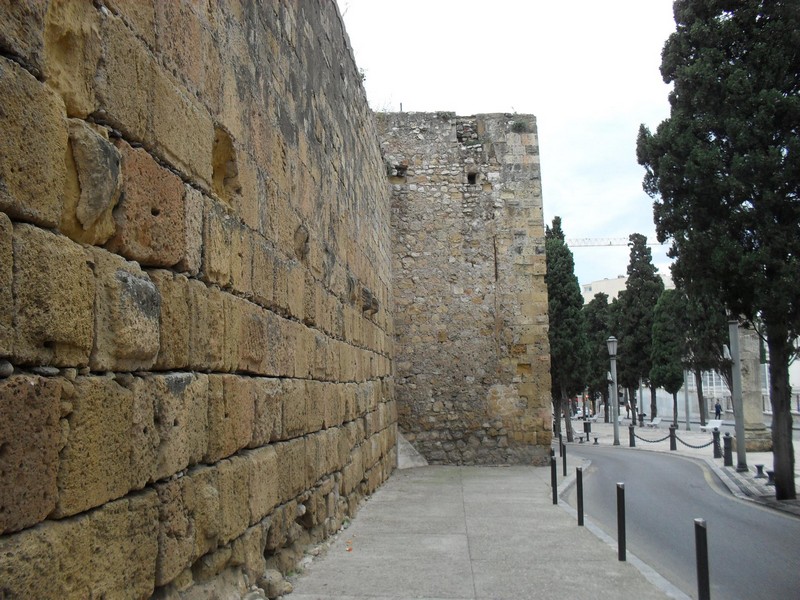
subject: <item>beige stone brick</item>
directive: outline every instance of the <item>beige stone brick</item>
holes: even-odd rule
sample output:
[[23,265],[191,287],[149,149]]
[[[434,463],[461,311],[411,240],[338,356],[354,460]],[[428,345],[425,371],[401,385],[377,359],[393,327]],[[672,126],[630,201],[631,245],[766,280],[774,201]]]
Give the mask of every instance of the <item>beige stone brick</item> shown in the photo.
[[168,69],[179,76],[194,89],[202,89],[204,71],[203,58],[204,37],[209,35],[198,13],[191,3],[169,2],[146,3],[149,9],[147,16],[153,19],[147,24],[151,26],[150,35],[154,37],[154,48],[157,44],[160,56]]
[[14,224],[13,246],[15,271],[13,287],[15,331],[14,354],[16,361],[23,364],[47,364],[59,366],[83,366],[88,364],[95,329],[93,315],[95,288],[92,272],[87,262],[90,257],[82,247],[63,237],[23,224]]
[[210,199],[206,198],[204,202],[203,233],[203,250],[201,275],[204,281],[224,287],[231,287],[231,273],[233,238],[236,229],[234,217],[227,208],[220,203]]
[[258,236],[254,238],[253,254],[252,285],[254,301],[258,304],[266,308],[272,307],[274,299],[274,263],[275,259],[272,247],[262,237]]
[[306,488],[305,457],[306,459],[305,438],[297,438],[289,441],[274,444],[277,457],[278,468],[280,481],[281,503],[284,503],[294,498]]
[[191,470],[188,476],[184,477],[183,500],[187,512],[192,520],[194,549],[190,556],[194,558],[201,556],[217,546],[221,530],[220,497],[217,478],[217,467],[201,466]]
[[278,458],[274,447],[270,446],[265,447],[249,452],[245,456],[250,463],[249,498],[250,524],[253,525],[271,513],[281,500],[279,487],[280,483],[280,475],[278,469]]
[[234,375],[209,375],[208,420],[208,445],[204,458],[204,462],[214,462],[232,455],[237,451],[247,446],[252,438],[255,400],[255,385],[251,379]]
[[293,345],[293,367],[292,372],[294,377],[301,378],[311,378],[315,360],[314,356],[316,349],[315,332],[302,324],[295,321],[286,321],[286,332],[287,338]]
[[232,233],[231,272],[231,286],[234,291],[248,298],[252,298],[253,294],[253,287],[252,272],[254,253],[254,234],[244,225],[236,220],[236,227]]
[[120,139],[117,143],[120,151],[124,181],[122,198],[114,213],[116,233],[107,245],[108,249],[146,266],[170,267],[178,263],[187,254],[182,245],[185,239],[184,185],[179,177],[161,166],[142,148],[133,148]]
[[208,403],[208,376],[203,374],[177,373],[147,375],[136,380],[135,394],[139,397],[150,398],[154,405],[154,422],[158,443],[154,469],[154,479],[159,480],[199,463],[203,458],[208,442],[207,435]]
[[322,429],[325,422],[325,399],[324,392],[325,386],[322,382],[310,380],[305,382],[305,398],[307,421],[307,428],[308,432],[314,432]]
[[58,475],[58,499],[56,515],[60,517],[73,515],[125,495],[132,488],[132,428],[134,416],[134,393],[118,383],[111,377],[80,377],[73,383],[74,394],[65,398],[69,411],[65,416],[66,438],[64,447],[60,455]]
[[324,405],[324,425],[326,428],[337,427],[345,421],[346,411],[346,403],[343,393],[344,391],[343,386],[333,383],[327,383],[323,386],[322,393],[323,391],[322,401]]
[[305,269],[302,264],[296,261],[292,261],[287,264],[288,268],[287,273],[287,307],[290,315],[301,322],[304,318],[305,294]]
[[[284,380],[268,378],[256,378],[254,382],[255,388],[255,402],[253,436],[249,446],[254,448],[265,445],[282,438],[282,408],[284,393]],[[290,381],[286,383],[291,385]]]
[[17,535],[0,538],[0,577],[5,592],[13,598],[46,597],[69,598],[85,598],[88,589],[102,597],[115,598],[148,598],[154,589],[158,534],[158,499],[154,491],[147,491],[140,495],[116,501],[80,517],[46,522],[40,527],[29,529]]
[[308,416],[306,402],[306,389],[305,382],[301,380],[292,379],[284,381],[282,403],[282,415],[283,419],[282,432],[282,439],[289,439],[301,436],[305,434],[309,431],[308,424]]
[[205,189],[210,189],[212,177],[212,151],[214,139],[214,126],[211,118],[206,109],[162,71],[156,69],[152,83],[151,107],[152,127],[147,139],[148,144],[158,156],[184,173],[189,180]]
[[269,347],[268,322],[265,310],[252,303],[243,301],[244,303],[238,349],[238,358],[237,371],[260,375],[267,374],[267,353],[271,351]]
[[243,299],[226,292],[222,292],[224,318],[225,336],[223,342],[223,359],[222,370],[226,372],[234,372],[238,370],[240,350],[240,345],[242,341],[244,325],[245,313],[247,309],[247,302]]
[[171,369],[175,370],[184,369],[189,366],[190,322],[189,280],[183,275],[177,274],[164,270],[153,270],[148,273],[151,280],[157,289],[160,299],[160,307],[159,348],[154,368],[161,370]]
[[204,371],[221,371],[223,366],[225,331],[225,322],[223,294],[218,288],[208,288],[203,282],[192,279],[189,283],[190,320],[189,333],[189,358],[190,366],[193,370]]
[[16,63],[0,56],[0,94],[3,110],[0,114],[0,156],[4,157],[0,163],[0,210],[16,220],[27,221],[46,227],[58,226],[62,207],[66,173],[64,157],[67,149],[67,127],[63,104],[60,98]]
[[220,542],[226,544],[243,534],[250,524],[250,495],[249,491],[251,462],[243,457],[238,456],[221,461],[217,466],[218,472],[218,486],[220,502]]
[[0,31],[0,48],[19,57],[27,67],[37,73],[41,73],[43,69],[44,47],[43,35],[44,27],[44,19],[48,3],[43,0],[21,3],[15,2],[6,2],[0,3],[0,23],[5,24]]
[[96,281],[95,312],[95,342],[91,357],[91,368],[96,371],[123,371],[146,370],[155,364],[159,348],[160,297],[157,289],[148,276],[136,263],[127,261],[120,257],[100,248],[92,248]]
[[114,233],[116,228],[112,212],[119,199],[121,191],[120,153],[108,139],[104,129],[91,126],[81,119],[69,119],[69,146],[66,156],[67,171],[66,175],[63,207],[59,229],[73,240],[92,245],[103,245]]
[[0,357],[10,356],[13,351],[14,332],[13,325],[14,308],[13,291],[13,225],[5,213],[0,212]]
[[162,586],[176,578],[185,568],[193,562],[195,547],[195,530],[193,520],[184,501],[185,487],[192,484],[190,477],[179,478],[154,485],[159,499],[158,512],[158,551],[156,559],[155,586]]
[[204,199],[202,193],[188,185],[185,186],[184,201],[185,214],[183,242],[181,244],[184,254],[175,266],[176,269],[194,276],[199,273],[202,261],[203,231],[203,211]]
[[55,508],[57,492],[58,453],[61,448],[61,429],[59,421],[61,401],[61,379],[17,375],[0,381],[0,508],[0,534],[18,530],[39,523]]
[[129,28],[151,48],[156,48],[155,27],[155,9],[152,3],[146,2],[129,2],[126,0],[104,0],[104,4],[110,8],[117,15],[119,15]]

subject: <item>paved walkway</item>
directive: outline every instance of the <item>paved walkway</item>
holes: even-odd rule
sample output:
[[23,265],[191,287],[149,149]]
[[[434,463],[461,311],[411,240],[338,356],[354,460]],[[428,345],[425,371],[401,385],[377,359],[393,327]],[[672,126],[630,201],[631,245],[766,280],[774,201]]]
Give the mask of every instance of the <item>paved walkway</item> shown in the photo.
[[[411,600],[512,600],[566,598],[616,599],[688,598],[628,551],[627,563],[618,561],[616,543],[587,520],[587,527],[578,527],[574,510],[563,502],[553,506],[549,467],[425,467],[407,459],[407,446],[401,464],[414,467],[399,470],[362,506],[352,525],[321,546],[318,558],[307,557],[304,573],[293,579],[294,591],[286,600]],[[711,440],[711,433],[679,431],[678,453],[704,461],[737,496],[800,515],[800,502],[775,502],[773,489],[756,477],[755,464],[773,465],[771,453],[748,454],[749,471],[743,474],[722,465],[722,459],[714,459],[712,447],[694,448]],[[670,452],[668,439],[650,444],[637,439],[637,448],[629,448],[627,421],[620,430],[621,451],[647,451]],[[568,478],[562,479],[562,464],[558,458],[558,485],[562,492],[572,483],[576,466],[586,465],[576,459],[580,443],[568,444]],[[613,444],[613,426],[593,422],[591,440],[607,446]],[[657,430],[636,428],[638,436],[653,441],[669,434],[666,425]]]

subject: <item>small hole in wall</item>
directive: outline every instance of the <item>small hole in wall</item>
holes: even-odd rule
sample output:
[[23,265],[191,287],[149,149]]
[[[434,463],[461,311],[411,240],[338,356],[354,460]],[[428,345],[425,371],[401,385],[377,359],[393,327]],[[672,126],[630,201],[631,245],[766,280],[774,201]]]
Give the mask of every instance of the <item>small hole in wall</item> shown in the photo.
[[477,173],[471,172],[470,174],[469,172],[467,176],[468,180],[468,184],[473,185],[477,184]]
[[151,215],[154,216],[159,216],[160,214],[160,209],[156,208],[152,208],[151,211]]

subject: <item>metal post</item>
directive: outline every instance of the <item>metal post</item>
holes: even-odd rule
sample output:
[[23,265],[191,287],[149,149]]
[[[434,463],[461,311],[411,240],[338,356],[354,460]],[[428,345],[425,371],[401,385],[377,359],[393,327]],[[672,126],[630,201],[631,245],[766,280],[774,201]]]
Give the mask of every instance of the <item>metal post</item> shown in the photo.
[[698,518],[694,519],[695,531],[696,555],[698,594],[698,600],[710,600],[710,586],[707,537],[706,520]]
[[670,451],[677,451],[676,433],[676,429],[674,424],[670,424],[669,429]]
[[563,454],[563,449],[564,445],[563,442],[562,434],[559,433],[559,456],[562,456]]
[[638,413],[639,425],[640,427],[644,427],[644,423],[645,413],[643,413],[640,405],[639,415]]
[[556,460],[554,456],[551,456],[550,462],[551,466],[551,478],[552,498],[553,504],[557,505],[558,501],[557,496],[557,471]]
[[729,432],[726,432],[723,439],[724,451],[724,466],[733,466],[732,453],[732,438]]
[[618,552],[618,561],[626,561],[626,547],[625,512],[625,490],[623,482],[617,482],[617,506]]
[[584,516],[583,493],[583,488],[582,467],[577,467],[576,470],[577,490],[578,520],[578,526],[584,526]]
[[720,432],[718,428],[714,428],[712,433],[713,439],[713,458],[722,458],[722,453],[720,445]]
[[689,406],[688,383],[688,371],[686,368],[684,371],[684,383],[683,387],[684,391],[685,416],[686,424],[686,431],[690,431],[690,410]]
[[563,465],[563,476],[566,477],[567,475],[567,457],[566,446],[564,446],[563,451],[562,459]]
[[634,429],[635,429],[633,424],[630,424],[628,428],[629,430],[629,447],[632,447],[631,448],[635,447],[635,436]]
[[744,472],[748,471],[746,460],[746,455],[744,425],[744,416],[742,392],[741,367],[739,348],[739,343],[738,320],[729,320],[730,349],[732,362],[732,383],[733,387],[732,394],[732,398],[734,409],[736,441],[737,441],[737,472]]
[[607,341],[610,358],[610,362],[612,379],[612,396],[611,400],[612,406],[612,414],[614,439],[613,446],[620,446],[619,435],[619,423],[618,415],[619,403],[617,381],[616,360],[617,340],[612,335]]

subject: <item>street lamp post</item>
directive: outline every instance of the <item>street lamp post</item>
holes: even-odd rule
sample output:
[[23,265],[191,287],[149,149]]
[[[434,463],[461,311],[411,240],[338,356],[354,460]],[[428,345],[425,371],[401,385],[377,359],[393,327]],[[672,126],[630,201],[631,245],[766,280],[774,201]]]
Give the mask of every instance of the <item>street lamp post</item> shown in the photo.
[[732,363],[732,398],[734,410],[737,456],[737,472],[744,472],[748,471],[746,456],[743,403],[742,392],[741,367],[739,349],[739,333],[738,329],[739,325],[738,320],[733,319],[728,321],[730,342],[730,351]]
[[619,438],[619,433],[618,410],[619,405],[617,383],[616,363],[617,347],[617,339],[612,336],[607,339],[607,346],[610,358],[610,362],[612,379],[612,396],[611,401],[614,438],[613,445],[617,446],[620,445]]
[[683,384],[684,392],[685,415],[686,425],[686,431],[690,431],[690,411],[688,391],[688,369],[684,369],[684,386]]

